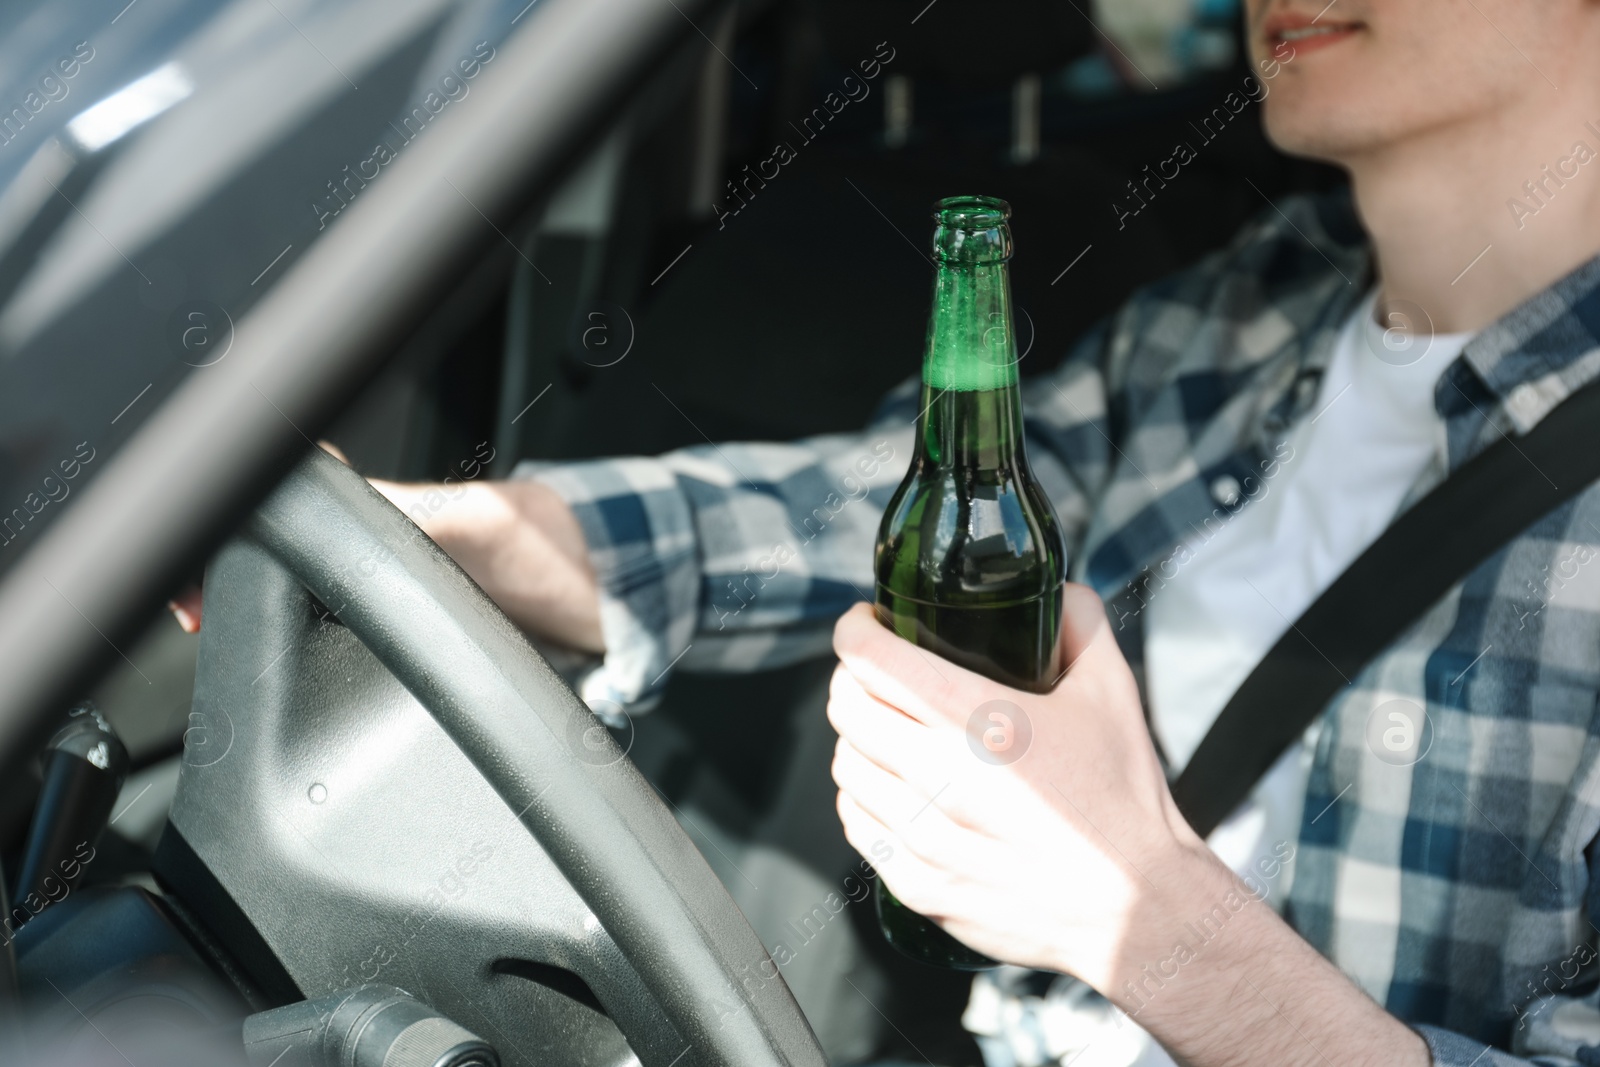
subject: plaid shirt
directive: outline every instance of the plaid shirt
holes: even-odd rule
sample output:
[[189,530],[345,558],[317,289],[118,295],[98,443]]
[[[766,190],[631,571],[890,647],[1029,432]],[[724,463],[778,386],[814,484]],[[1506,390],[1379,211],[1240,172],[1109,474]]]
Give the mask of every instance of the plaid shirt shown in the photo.
[[[1538,521],[1458,584],[1333,700],[1319,721],[1286,914],[1297,930],[1389,1011],[1420,1030],[1440,1064],[1600,1064],[1600,974],[1589,849],[1600,831],[1600,562],[1600,488],[1592,488]],[[1344,321],[1373,281],[1370,253],[1346,195],[1288,200],[1245,228],[1230,247],[1141,292],[1084,338],[1058,369],[1024,383],[1030,463],[1057,506],[1071,553],[1071,576],[1102,594],[1134,671],[1142,667],[1141,607],[1159,585],[1159,567],[1204,521],[1239,510],[1295,419],[1315,415],[1319,379]],[[583,687],[594,705],[643,706],[658,694],[670,669],[746,670],[800,659],[826,650],[833,620],[854,601],[870,598],[872,548],[881,511],[909,461],[916,383],[892,393],[867,432],[779,444],[710,444],[660,456],[523,469],[554,487],[576,510],[602,584],[606,661]],[[1482,331],[1441,375],[1434,401],[1447,433],[1408,502],[1495,440],[1524,433],[1600,368],[1600,260],[1593,260]],[[1425,752],[1412,766],[1383,761],[1367,741],[1374,710],[1393,699],[1426,709]]]

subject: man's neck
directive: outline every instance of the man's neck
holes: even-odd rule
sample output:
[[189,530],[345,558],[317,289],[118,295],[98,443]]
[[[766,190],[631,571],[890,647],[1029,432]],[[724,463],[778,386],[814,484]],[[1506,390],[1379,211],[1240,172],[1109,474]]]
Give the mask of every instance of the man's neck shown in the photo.
[[[1552,92],[1543,107],[1520,114],[1498,114],[1478,121],[1472,129],[1441,129],[1347,162],[1359,211],[1373,242],[1381,287],[1379,310],[1399,299],[1413,301],[1427,312],[1434,333],[1477,331],[1600,252],[1600,93]],[[1573,153],[1580,142],[1590,154]]]

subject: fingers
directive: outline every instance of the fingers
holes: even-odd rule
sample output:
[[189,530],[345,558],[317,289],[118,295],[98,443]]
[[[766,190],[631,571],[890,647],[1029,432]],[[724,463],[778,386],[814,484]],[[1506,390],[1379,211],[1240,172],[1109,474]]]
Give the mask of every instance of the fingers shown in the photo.
[[872,862],[879,876],[906,905],[930,917],[936,914],[931,888],[945,883],[945,876],[906,847],[903,841],[878,819],[859,805],[849,794],[842,792],[838,796],[836,806],[847,840],[856,851]]
[[1103,665],[1112,660],[1121,665],[1125,661],[1109,624],[1103,603],[1098,595],[1087,586],[1069,582],[1063,588],[1063,610],[1060,637],[1064,671],[1081,662]]
[[202,622],[202,591],[200,587],[191,585],[187,587],[169,602],[167,606],[184,632],[194,634],[200,630]]
[[[970,737],[949,727],[929,728],[867,694],[843,666],[836,669],[828,707],[829,720],[840,734],[833,765],[834,780],[880,820],[905,832],[920,819],[921,830],[945,820],[983,834],[989,833],[990,814],[1000,782],[990,779],[979,789],[972,789],[972,775],[991,768],[974,762]],[[927,807],[934,798],[939,800],[937,812]]]
[[849,673],[841,667],[835,670],[828,708],[829,721],[840,735],[839,747],[848,748],[854,757],[880,774],[890,776],[921,795],[917,807],[956,776],[966,755],[962,740],[947,730],[935,732],[866,693]]
[[[962,725],[973,707],[1010,690],[913,645],[879,623],[873,607],[858,603],[837,622],[833,645],[841,661],[868,694],[924,724],[951,723]],[[1103,670],[1126,673],[1126,663],[1112,633],[1101,598],[1087,586],[1066,582],[1063,591],[1061,636],[1063,670],[1082,661],[1088,673]]]
[[[838,620],[834,636],[834,651],[869,693],[922,722],[942,721],[937,705],[945,705],[951,696],[959,706],[983,687],[995,684],[916,646],[880,624],[873,606],[858,602]],[[1070,581],[1063,586],[1061,637],[1064,668],[1082,660],[1107,666],[1126,665],[1100,598],[1091,588]]]
[[873,862],[875,866],[883,862],[885,855],[893,857],[906,852],[897,835],[893,834],[884,823],[859,805],[850,794],[840,790],[836,798],[836,808],[847,840],[856,851]]
[[848,671],[841,666],[836,668],[832,679],[827,712],[830,723],[839,734],[867,757],[881,766],[903,774],[905,768],[933,762],[934,754],[931,750],[938,742],[925,726],[868,693]]
[[351,465],[348,458],[339,447],[327,440],[322,440],[317,443],[324,451],[347,466]]
[[958,721],[941,709],[952,706],[970,709],[979,687],[996,685],[908,642],[879,623],[872,605],[857,604],[840,619],[835,628],[834,648],[843,665],[869,694],[925,725]]
[[918,834],[897,834],[852,794],[841,790],[836,805],[847,839],[852,846],[872,861],[880,878],[907,907],[937,921],[960,911],[970,911],[974,901],[972,884],[965,873],[974,865],[992,864],[994,858],[980,837],[948,824],[931,834],[931,842],[921,842]]
[[871,760],[843,738],[837,743],[831,771],[834,782],[884,825],[906,828],[928,807],[929,798],[898,775]]

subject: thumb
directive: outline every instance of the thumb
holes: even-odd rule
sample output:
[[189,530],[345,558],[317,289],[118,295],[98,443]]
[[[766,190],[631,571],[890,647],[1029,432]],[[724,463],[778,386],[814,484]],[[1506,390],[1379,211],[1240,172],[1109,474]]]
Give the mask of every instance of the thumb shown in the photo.
[[1063,589],[1062,620],[1060,634],[1063,675],[1079,664],[1126,663],[1110,627],[1103,602],[1094,590],[1082,584],[1067,582]]

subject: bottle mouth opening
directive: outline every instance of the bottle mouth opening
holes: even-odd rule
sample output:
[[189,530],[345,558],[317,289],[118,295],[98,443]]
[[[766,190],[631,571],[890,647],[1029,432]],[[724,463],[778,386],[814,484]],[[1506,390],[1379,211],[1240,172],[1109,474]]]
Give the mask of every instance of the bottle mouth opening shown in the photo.
[[1008,202],[997,198],[982,196],[958,196],[941,199],[935,205],[934,220],[943,228],[971,231],[996,228],[1005,224],[1012,212]]

